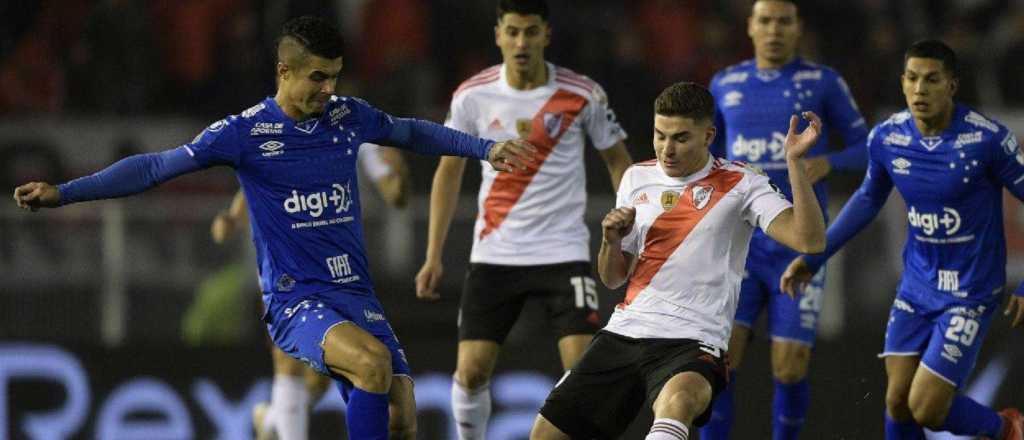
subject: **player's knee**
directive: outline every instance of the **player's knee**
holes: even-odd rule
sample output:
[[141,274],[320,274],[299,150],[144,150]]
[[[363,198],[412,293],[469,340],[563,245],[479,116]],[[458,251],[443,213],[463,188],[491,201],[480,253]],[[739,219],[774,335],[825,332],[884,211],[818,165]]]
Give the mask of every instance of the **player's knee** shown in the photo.
[[490,377],[487,370],[481,366],[475,365],[464,365],[459,365],[454,374],[454,378],[458,384],[468,389],[473,390],[481,387],[489,383]]
[[391,359],[390,353],[383,344],[379,344],[369,346],[359,355],[351,359],[353,365],[352,369],[355,376],[352,380],[353,384],[358,388],[368,391],[381,393],[389,391],[390,385],[390,380],[392,376]]
[[908,401],[908,394],[907,390],[899,389],[901,390],[888,389],[886,393],[886,407],[890,416],[895,420],[901,422],[908,421],[913,416],[910,412]]
[[925,397],[918,397],[911,393],[908,404],[911,413],[915,422],[920,425],[933,430],[942,426],[948,411],[947,405],[937,399],[932,399]]
[[710,402],[710,395],[705,395],[699,392],[675,392],[667,395],[659,395],[654,404],[654,413],[659,417],[667,417],[687,421],[691,421],[704,411]]
[[810,359],[810,352],[809,348],[803,347],[796,349],[787,350],[780,356],[773,358],[772,368],[774,378],[779,382],[786,384],[796,383],[804,379],[807,373]]
[[415,440],[417,436],[417,429],[415,417],[410,418],[404,417],[391,417],[389,423],[389,440]]

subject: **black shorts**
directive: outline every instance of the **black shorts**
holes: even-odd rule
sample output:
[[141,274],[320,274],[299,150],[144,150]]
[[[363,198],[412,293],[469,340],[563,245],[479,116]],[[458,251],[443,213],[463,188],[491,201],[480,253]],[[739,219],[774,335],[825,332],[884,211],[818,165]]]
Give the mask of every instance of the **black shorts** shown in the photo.
[[594,334],[601,326],[597,285],[591,274],[591,268],[589,262],[571,262],[549,265],[527,266],[512,266],[471,263],[468,268],[461,301],[458,326],[460,340],[490,340],[503,343],[527,301],[540,301],[557,338],[577,334]]
[[[621,435],[637,415],[644,404],[651,405],[667,381],[678,373],[690,371],[700,374],[712,385],[712,401],[727,384],[727,362],[721,350],[687,339],[633,339],[602,330],[597,334],[579,362],[562,378],[549,395],[540,411],[547,420],[574,439],[614,439]],[[702,427],[710,418],[712,403],[693,423]]]

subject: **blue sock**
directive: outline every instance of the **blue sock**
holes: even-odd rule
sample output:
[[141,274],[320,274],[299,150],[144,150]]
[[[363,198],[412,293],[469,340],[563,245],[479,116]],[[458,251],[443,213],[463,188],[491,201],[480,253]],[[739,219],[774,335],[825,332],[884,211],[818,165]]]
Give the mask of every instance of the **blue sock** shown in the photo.
[[924,440],[925,436],[922,427],[912,420],[905,422],[898,422],[893,420],[886,410],[885,415],[885,440]]
[[370,440],[388,440],[388,395],[369,392],[353,387],[350,393],[346,410],[346,420],[349,439]]
[[940,430],[959,435],[970,435],[994,438],[998,436],[1002,428],[1002,419],[994,410],[980,404],[968,397],[961,395],[955,395],[948,414]]
[[773,406],[773,440],[793,440],[797,439],[805,419],[809,404],[809,387],[807,381],[804,379],[796,383],[786,384],[775,381],[775,388]]
[[712,413],[708,423],[700,429],[700,439],[705,440],[728,440],[734,416],[734,395],[733,390],[735,386],[736,376],[736,371],[730,371],[729,376],[729,383],[726,388],[722,390],[715,400],[712,407]]

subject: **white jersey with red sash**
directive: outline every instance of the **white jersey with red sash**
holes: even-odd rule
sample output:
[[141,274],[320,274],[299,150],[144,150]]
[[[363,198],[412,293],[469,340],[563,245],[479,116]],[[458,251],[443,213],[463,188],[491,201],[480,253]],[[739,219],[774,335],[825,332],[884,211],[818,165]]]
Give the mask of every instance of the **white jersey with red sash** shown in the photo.
[[625,301],[617,306],[605,329],[627,337],[691,339],[722,349],[727,347],[750,239],[756,226],[765,231],[777,215],[792,206],[766,176],[742,164],[709,156],[708,163],[699,172],[678,179],[666,175],[656,160],[635,164],[627,170],[620,184],[616,207],[631,206],[637,210],[633,230],[622,240],[622,250],[638,258],[629,280]]
[[583,149],[587,135],[598,150],[608,149],[627,137],[609,106],[604,91],[598,84],[586,77],[548,63],[548,83],[532,90],[517,90],[508,85],[504,65],[493,66],[468,79],[455,91],[446,126],[498,142],[523,137],[539,148],[539,164],[530,168],[527,173],[499,173],[483,162],[471,262],[515,266],[553,264],[574,261],[589,261],[589,233],[583,221],[586,199]]

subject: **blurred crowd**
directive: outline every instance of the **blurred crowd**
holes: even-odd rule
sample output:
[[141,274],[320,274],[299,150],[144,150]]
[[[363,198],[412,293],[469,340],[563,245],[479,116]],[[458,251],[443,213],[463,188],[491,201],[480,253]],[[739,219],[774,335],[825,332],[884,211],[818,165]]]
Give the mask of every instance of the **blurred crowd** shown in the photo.
[[[0,7],[0,115],[6,117],[36,115],[185,115],[211,118],[238,111],[274,91],[272,41],[285,19],[306,13],[335,18],[346,36],[345,87],[390,112],[442,119],[451,92],[466,77],[501,60],[493,42],[493,2],[458,0],[313,0],[291,1],[249,0],[11,0]],[[866,116],[901,105],[897,82],[903,49],[913,40],[927,36],[941,37],[959,51],[964,67],[959,99],[988,107],[1024,105],[1024,64],[1017,62],[1024,53],[1024,11],[1019,0],[854,0],[841,2],[806,2],[800,6],[806,29],[801,51],[806,58],[834,66],[846,77]],[[663,86],[682,78],[705,83],[717,69],[752,56],[745,25],[751,2],[746,0],[552,0],[554,37],[547,58],[586,74],[604,85],[628,130],[645,133],[651,99]]]

